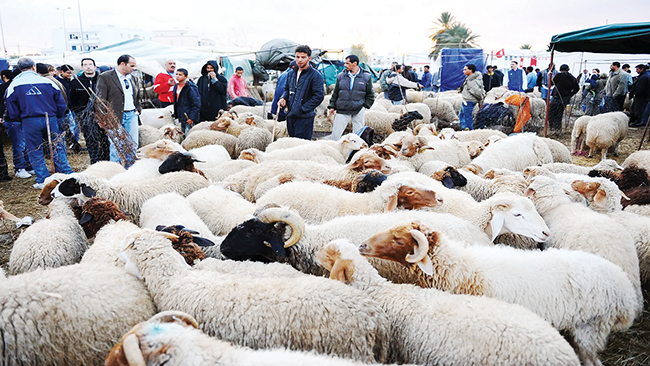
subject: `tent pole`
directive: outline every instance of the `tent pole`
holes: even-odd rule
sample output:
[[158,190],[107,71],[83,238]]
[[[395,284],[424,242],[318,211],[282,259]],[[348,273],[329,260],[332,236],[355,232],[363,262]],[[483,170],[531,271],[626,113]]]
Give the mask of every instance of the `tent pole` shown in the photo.
[[546,99],[546,111],[544,131],[544,137],[548,137],[547,136],[549,121],[550,102],[551,92],[551,84],[553,75],[552,71],[554,70],[554,62],[553,64],[554,56],[554,46],[552,44],[550,65],[548,69],[548,84],[547,82],[548,91]]

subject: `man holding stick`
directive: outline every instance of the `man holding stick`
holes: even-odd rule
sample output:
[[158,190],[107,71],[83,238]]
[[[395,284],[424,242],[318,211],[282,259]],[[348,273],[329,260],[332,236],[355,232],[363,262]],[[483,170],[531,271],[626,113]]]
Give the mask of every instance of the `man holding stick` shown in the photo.
[[44,185],[44,180],[50,175],[46,165],[42,149],[42,138],[46,135],[51,143],[52,155],[55,171],[60,173],[69,174],[73,172],[67,160],[65,141],[59,129],[58,120],[64,116],[67,106],[60,89],[54,82],[38,75],[34,61],[28,58],[22,58],[18,60],[17,67],[22,71],[13,81],[7,89],[6,94],[6,103],[9,116],[13,120],[22,120],[25,139],[25,146],[28,153],[29,159],[36,174],[36,183],[32,186],[36,189],[42,189]]

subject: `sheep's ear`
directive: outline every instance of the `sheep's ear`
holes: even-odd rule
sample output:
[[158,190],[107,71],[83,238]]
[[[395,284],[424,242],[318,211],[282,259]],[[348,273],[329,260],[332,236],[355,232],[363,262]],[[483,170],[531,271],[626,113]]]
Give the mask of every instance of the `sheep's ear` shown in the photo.
[[447,176],[442,179],[442,181],[443,185],[447,188],[452,189],[454,188],[454,184],[452,178]]
[[426,274],[430,276],[433,276],[433,265],[431,260],[428,255],[425,255],[423,259],[417,262],[418,267]]
[[215,243],[208,239],[198,236],[193,236],[193,242],[197,245],[201,247],[206,247],[213,246],[216,244]]
[[346,284],[350,284],[353,280],[353,268],[349,268],[352,266],[352,261],[348,260],[337,259],[330,271],[330,279],[337,280]]
[[79,224],[82,225],[87,223],[91,221],[94,217],[93,215],[87,212],[83,212],[83,213],[80,219],[79,220]]
[[283,258],[285,257],[285,253],[284,242],[282,236],[276,235],[272,235],[269,240],[271,247],[278,257]]
[[496,210],[492,209],[492,217],[489,224],[485,230],[486,234],[491,236],[492,243],[500,233],[503,228],[505,221],[505,211],[500,209]]
[[387,203],[384,209],[384,212],[388,212],[393,211],[397,208],[398,200],[398,196],[397,191],[395,194],[391,195],[388,199]]
[[529,187],[525,192],[524,195],[524,197],[528,197],[530,198],[534,197],[535,193],[535,190]]
[[96,195],[96,191],[92,188],[82,183],[81,185],[80,183],[81,191],[85,197],[95,197]]
[[599,204],[603,204],[606,202],[607,198],[607,194],[604,190],[600,189],[598,189],[593,199],[594,201],[595,202]]
[[429,146],[424,146],[418,149],[418,153],[422,153],[427,150],[436,150],[433,147]]

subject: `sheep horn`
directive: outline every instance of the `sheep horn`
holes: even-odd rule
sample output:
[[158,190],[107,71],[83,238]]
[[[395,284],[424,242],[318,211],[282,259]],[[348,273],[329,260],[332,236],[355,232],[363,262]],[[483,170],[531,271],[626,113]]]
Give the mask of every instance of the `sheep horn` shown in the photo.
[[129,366],[147,366],[139,346],[139,341],[137,337],[134,333],[132,333],[125,337],[123,342],[123,346],[124,354],[127,360]]
[[282,222],[290,226],[292,232],[290,238],[285,241],[285,248],[289,247],[297,243],[301,239],[304,234],[305,228],[304,220],[296,213],[286,208],[278,207],[270,207],[259,211],[256,215],[260,221],[265,223]]
[[184,312],[172,310],[168,311],[161,312],[157,314],[150,318],[149,322],[172,323],[178,323],[182,325],[191,326],[198,330],[199,327],[198,322],[190,315]]
[[405,259],[408,263],[416,263],[420,261],[428,254],[429,244],[428,240],[423,233],[417,230],[410,230],[411,235],[415,239],[418,244],[418,250],[413,254],[408,254]]

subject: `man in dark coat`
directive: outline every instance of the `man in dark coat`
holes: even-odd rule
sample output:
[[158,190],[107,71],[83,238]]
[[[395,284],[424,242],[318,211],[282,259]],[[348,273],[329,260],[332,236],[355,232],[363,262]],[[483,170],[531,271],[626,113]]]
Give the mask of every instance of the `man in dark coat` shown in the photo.
[[205,121],[215,121],[220,110],[227,110],[227,86],[228,82],[226,78],[219,74],[219,66],[216,60],[210,60],[202,67],[201,72],[202,76],[197,81],[197,85],[201,100],[200,119],[196,122]]
[[631,97],[633,97],[633,104],[632,108],[634,121],[629,125],[632,127],[639,127],[644,126],[647,124],[650,111],[650,89],[650,74],[647,70],[647,65],[640,64],[635,67],[638,74],[637,79],[632,88]]
[[322,75],[316,70],[310,66],[311,54],[310,46],[302,45],[295,48],[295,60],[297,65],[297,69],[288,72],[284,93],[277,103],[281,109],[288,105],[287,122],[287,130],[290,136],[310,140],[312,139],[315,110],[324,99],[324,88]]
[[181,124],[182,130],[186,134],[195,123],[199,123],[201,103],[201,99],[198,88],[192,81],[188,79],[188,71],[183,68],[176,69],[176,80],[179,82],[173,86],[173,92],[174,114]]
[[[138,114],[141,109],[139,84],[137,79],[131,75],[136,66],[136,61],[132,56],[124,54],[120,56],[117,61],[117,67],[107,72],[100,74],[97,85],[97,97],[107,102],[109,107],[112,109],[118,121],[130,136],[134,143],[126,155],[128,160],[123,162],[121,156],[118,151],[112,140],[110,142],[110,161],[121,163],[127,168],[131,166],[134,162],[129,160],[129,157],[135,157],[135,152],[138,146],[138,124],[139,118]],[[102,110],[97,104],[101,102],[95,102],[96,111],[99,116]]]
[[74,78],[70,84],[71,88],[70,99],[70,108],[76,115],[83,133],[90,159],[91,164],[96,162],[110,159],[109,152],[109,143],[105,131],[98,126],[93,114],[86,110],[92,92],[96,91],[99,75],[96,69],[95,61],[91,58],[84,58],[81,62],[83,73],[79,76]]
[[565,64],[560,66],[560,71],[552,80],[555,87],[552,94],[552,98],[549,109],[549,124],[552,130],[556,132],[560,132],[562,127],[562,119],[566,105],[568,105],[570,98],[578,92],[580,88],[577,81],[574,76],[569,73],[569,66]]

